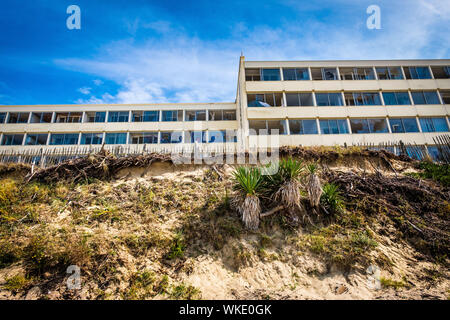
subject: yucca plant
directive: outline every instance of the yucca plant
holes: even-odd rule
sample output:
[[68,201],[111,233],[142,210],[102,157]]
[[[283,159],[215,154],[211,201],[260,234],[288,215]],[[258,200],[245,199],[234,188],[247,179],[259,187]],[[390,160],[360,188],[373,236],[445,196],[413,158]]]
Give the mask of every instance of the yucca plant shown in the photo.
[[337,185],[330,183],[328,183],[323,186],[323,193],[320,200],[323,206],[327,209],[332,212],[339,212],[343,210],[344,206],[343,198],[342,197],[339,191],[339,189]]
[[323,190],[318,176],[317,175],[317,165],[313,163],[312,163],[307,166],[307,169],[309,173],[309,174],[306,185],[311,206],[314,207],[318,207]]
[[255,230],[258,228],[259,224],[261,210],[260,201],[258,195],[262,187],[263,181],[260,169],[255,167],[251,168],[239,166],[233,173],[234,183],[233,189],[238,192],[232,201],[233,207],[240,213],[243,223],[248,229]]
[[279,201],[282,205],[288,208],[300,207],[300,200],[301,196],[300,191],[300,184],[299,180],[302,172],[304,169],[302,162],[291,157],[279,160],[279,166],[276,174],[264,176],[265,182],[264,186],[267,194],[268,192],[275,201]]

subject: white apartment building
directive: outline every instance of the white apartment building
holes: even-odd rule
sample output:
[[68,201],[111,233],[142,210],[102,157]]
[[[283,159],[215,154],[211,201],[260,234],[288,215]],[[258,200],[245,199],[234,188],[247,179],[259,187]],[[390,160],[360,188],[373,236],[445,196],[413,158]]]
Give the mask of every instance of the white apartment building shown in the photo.
[[402,142],[425,146],[432,157],[438,158],[439,151],[432,139],[449,131],[450,96],[450,60],[295,61],[247,61],[241,56],[239,66],[237,93],[235,102],[225,103],[74,105],[0,105],[0,152],[62,149],[71,146],[90,146],[103,145],[107,148],[119,146],[134,149],[168,152],[175,149],[192,149],[194,144],[200,144],[204,150],[248,150],[256,145],[263,146],[274,139],[282,146],[323,146],[390,143]]

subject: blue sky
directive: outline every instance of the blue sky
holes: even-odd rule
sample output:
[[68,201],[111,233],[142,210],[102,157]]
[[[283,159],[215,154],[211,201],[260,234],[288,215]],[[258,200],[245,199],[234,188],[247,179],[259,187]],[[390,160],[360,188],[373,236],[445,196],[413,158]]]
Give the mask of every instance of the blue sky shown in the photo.
[[[303,60],[350,59],[450,58],[450,0],[392,0],[388,1],[364,0],[278,0],[203,1],[85,0],[3,0],[0,12],[0,104],[142,103],[175,102],[234,102],[239,56],[242,50],[247,60]],[[370,30],[366,28],[367,7],[373,3],[381,7],[381,30]],[[81,30],[70,30],[66,28],[67,8],[72,3],[81,8]]]

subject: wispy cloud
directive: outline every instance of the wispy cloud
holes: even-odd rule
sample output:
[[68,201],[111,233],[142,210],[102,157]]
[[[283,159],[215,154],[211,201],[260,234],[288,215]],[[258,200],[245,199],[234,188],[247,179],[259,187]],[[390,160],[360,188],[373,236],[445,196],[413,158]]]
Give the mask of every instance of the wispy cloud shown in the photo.
[[[144,24],[137,20],[128,26],[134,34],[139,28],[153,29],[162,36],[137,45],[132,39],[114,42],[102,48],[95,58],[87,59],[71,58],[54,60],[57,65],[64,68],[79,71],[116,82],[120,87],[116,93],[105,92],[78,100],[82,103],[196,102],[234,101],[235,96],[239,53],[243,50],[247,60],[368,59],[445,58],[450,54],[450,0],[410,0],[400,5],[387,2],[382,6],[382,30],[367,30],[365,8],[356,16],[348,15],[349,23],[334,23],[332,16],[326,21],[313,20],[300,24],[289,22],[277,27],[266,25],[250,26],[243,22],[238,22],[234,26],[229,39],[206,40],[188,35],[168,21],[160,21]],[[292,10],[299,10],[293,1]],[[341,0],[342,5],[353,2]]]

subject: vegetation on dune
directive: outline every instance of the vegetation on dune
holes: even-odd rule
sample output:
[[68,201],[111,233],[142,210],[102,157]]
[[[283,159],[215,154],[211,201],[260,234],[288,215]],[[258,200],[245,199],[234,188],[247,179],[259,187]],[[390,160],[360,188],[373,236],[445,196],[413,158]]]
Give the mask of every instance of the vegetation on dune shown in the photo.
[[[19,273],[6,276],[0,288],[22,298],[34,286],[42,288],[40,298],[61,299],[85,298],[92,299],[200,299],[203,293],[181,276],[192,273],[199,259],[206,256],[220,261],[233,273],[262,262],[292,263],[300,256],[315,257],[329,268],[336,267],[343,271],[362,270],[373,263],[391,271],[396,262],[382,252],[380,248],[387,246],[386,237],[399,244],[407,244],[439,270],[439,266],[448,267],[450,199],[448,193],[448,167],[422,163],[416,176],[386,175],[380,171],[373,173],[330,169],[317,159],[300,160],[295,154],[281,159],[274,175],[264,175],[264,167],[239,167],[230,175],[212,168],[201,174],[184,179],[143,177],[120,181],[114,180],[113,173],[118,171],[115,160],[107,158],[109,172],[105,176],[99,159],[79,160],[78,165],[90,163],[89,168],[98,176],[87,179],[77,171],[75,180],[65,169],[74,165],[65,164],[47,172],[49,180],[41,172],[27,182],[26,169],[14,170],[12,165],[0,173],[0,271],[21,268]],[[68,291],[65,286],[68,265],[78,265],[82,269],[84,293]],[[408,289],[407,280],[396,281],[386,277],[381,280],[383,288]],[[132,158],[121,162],[133,167]],[[436,278],[441,271],[434,271],[428,277]]]

